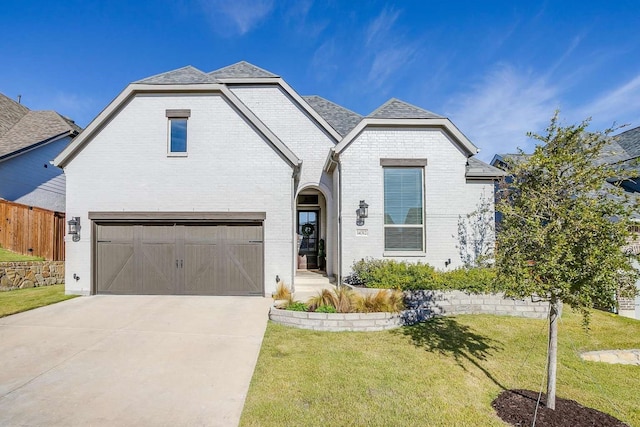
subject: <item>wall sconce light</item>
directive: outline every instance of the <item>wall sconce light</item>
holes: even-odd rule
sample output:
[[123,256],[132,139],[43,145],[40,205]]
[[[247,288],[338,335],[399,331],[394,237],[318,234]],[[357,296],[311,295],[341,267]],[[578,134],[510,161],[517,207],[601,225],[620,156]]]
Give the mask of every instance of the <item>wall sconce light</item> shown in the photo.
[[72,236],[72,240],[77,243],[80,239],[80,217],[72,217],[68,222],[68,234]]
[[445,259],[444,265],[445,263],[445,267],[447,267],[451,264],[451,260],[450,258],[446,260]]
[[364,218],[368,218],[368,207],[369,205],[363,200],[361,200],[359,204],[359,208],[357,211],[357,225],[362,227],[365,223]]

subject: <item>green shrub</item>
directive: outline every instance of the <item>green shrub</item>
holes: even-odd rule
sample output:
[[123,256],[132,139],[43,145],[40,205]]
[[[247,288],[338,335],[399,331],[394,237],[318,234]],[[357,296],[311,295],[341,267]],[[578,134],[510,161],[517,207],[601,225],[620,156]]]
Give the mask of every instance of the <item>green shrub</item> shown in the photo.
[[293,301],[286,305],[285,309],[291,311],[302,311],[300,312],[308,311],[308,308],[306,304],[302,302],[298,301]]
[[337,313],[337,312],[336,308],[330,305],[321,305],[315,309],[315,312],[320,313]]
[[349,279],[353,283],[358,283],[371,288],[410,290],[459,290],[471,293],[486,293],[497,292],[501,290],[496,278],[494,269],[485,267],[467,268],[461,268],[444,272],[438,271],[428,264],[399,262],[394,260],[369,259],[356,261],[352,267],[353,272]]

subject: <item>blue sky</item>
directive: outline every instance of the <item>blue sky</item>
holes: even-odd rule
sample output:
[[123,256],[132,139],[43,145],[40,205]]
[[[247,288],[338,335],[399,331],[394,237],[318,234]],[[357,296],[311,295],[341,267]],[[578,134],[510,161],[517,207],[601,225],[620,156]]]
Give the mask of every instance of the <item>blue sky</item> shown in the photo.
[[244,59],[281,76],[301,95],[320,95],[365,116],[393,96],[450,118],[481,150],[480,158],[490,160],[495,153],[513,152],[517,146],[530,151],[532,142],[526,138],[526,131],[542,131],[556,108],[560,108],[565,123],[574,123],[592,116],[592,129],[604,129],[614,123],[640,125],[640,0],[597,1],[407,1],[217,0],[55,1],[4,0],[0,21],[0,92],[12,98],[21,93],[23,104],[32,109],[55,109],[85,127],[129,82],[190,64],[207,72]]

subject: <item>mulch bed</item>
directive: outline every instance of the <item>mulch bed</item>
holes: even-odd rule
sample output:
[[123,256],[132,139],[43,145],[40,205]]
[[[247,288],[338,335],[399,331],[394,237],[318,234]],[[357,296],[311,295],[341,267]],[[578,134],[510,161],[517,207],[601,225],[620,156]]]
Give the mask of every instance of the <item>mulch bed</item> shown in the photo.
[[[546,394],[542,394],[537,413],[535,425],[539,427],[574,427],[578,426],[619,427],[629,427],[628,425],[609,415],[594,409],[582,406],[576,401],[556,397],[556,410],[546,409]],[[492,402],[492,406],[496,411],[498,416],[503,420],[513,426],[523,427],[532,425],[535,410],[538,397],[538,392],[527,390],[505,390]]]

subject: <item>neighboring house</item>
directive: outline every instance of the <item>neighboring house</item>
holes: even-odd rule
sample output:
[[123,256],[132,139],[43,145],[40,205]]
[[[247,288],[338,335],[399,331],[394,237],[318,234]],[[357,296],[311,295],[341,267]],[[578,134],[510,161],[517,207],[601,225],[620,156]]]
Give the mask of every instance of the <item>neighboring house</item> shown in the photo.
[[[328,275],[339,280],[350,272],[353,261],[369,257],[428,263],[440,269],[460,266],[456,238],[458,217],[475,210],[483,194],[492,194],[494,180],[504,173],[474,158],[478,150],[448,119],[393,98],[365,118],[318,96],[301,97],[281,77],[242,61],[207,74],[190,66],[131,83],[55,160],[67,176],[67,218],[79,217],[80,230],[75,241],[67,240],[67,293],[269,295],[276,287],[276,277],[295,287],[297,269],[324,267]],[[318,252],[323,240],[326,259]]]
[[[639,222],[639,225],[632,227],[636,240],[632,241],[626,249],[636,255],[640,254],[640,151],[640,127],[636,127],[612,137],[608,145],[604,148],[601,157],[596,161],[614,165],[631,178],[623,181],[612,180],[609,184],[618,185],[623,188],[627,197],[626,201],[620,203],[629,203],[633,208],[632,219]],[[626,298],[619,298],[619,315],[640,319],[640,296],[634,299]],[[521,158],[526,158],[525,154],[500,154],[494,156],[491,165],[507,171],[507,161],[517,161]],[[618,197],[604,191],[605,197]],[[636,285],[640,291],[640,280]],[[640,269],[640,264],[635,262],[636,266]]]
[[32,111],[0,93],[0,198],[23,204],[60,212],[65,211],[65,181],[63,172],[50,163],[81,130],[74,122],[53,111]]

